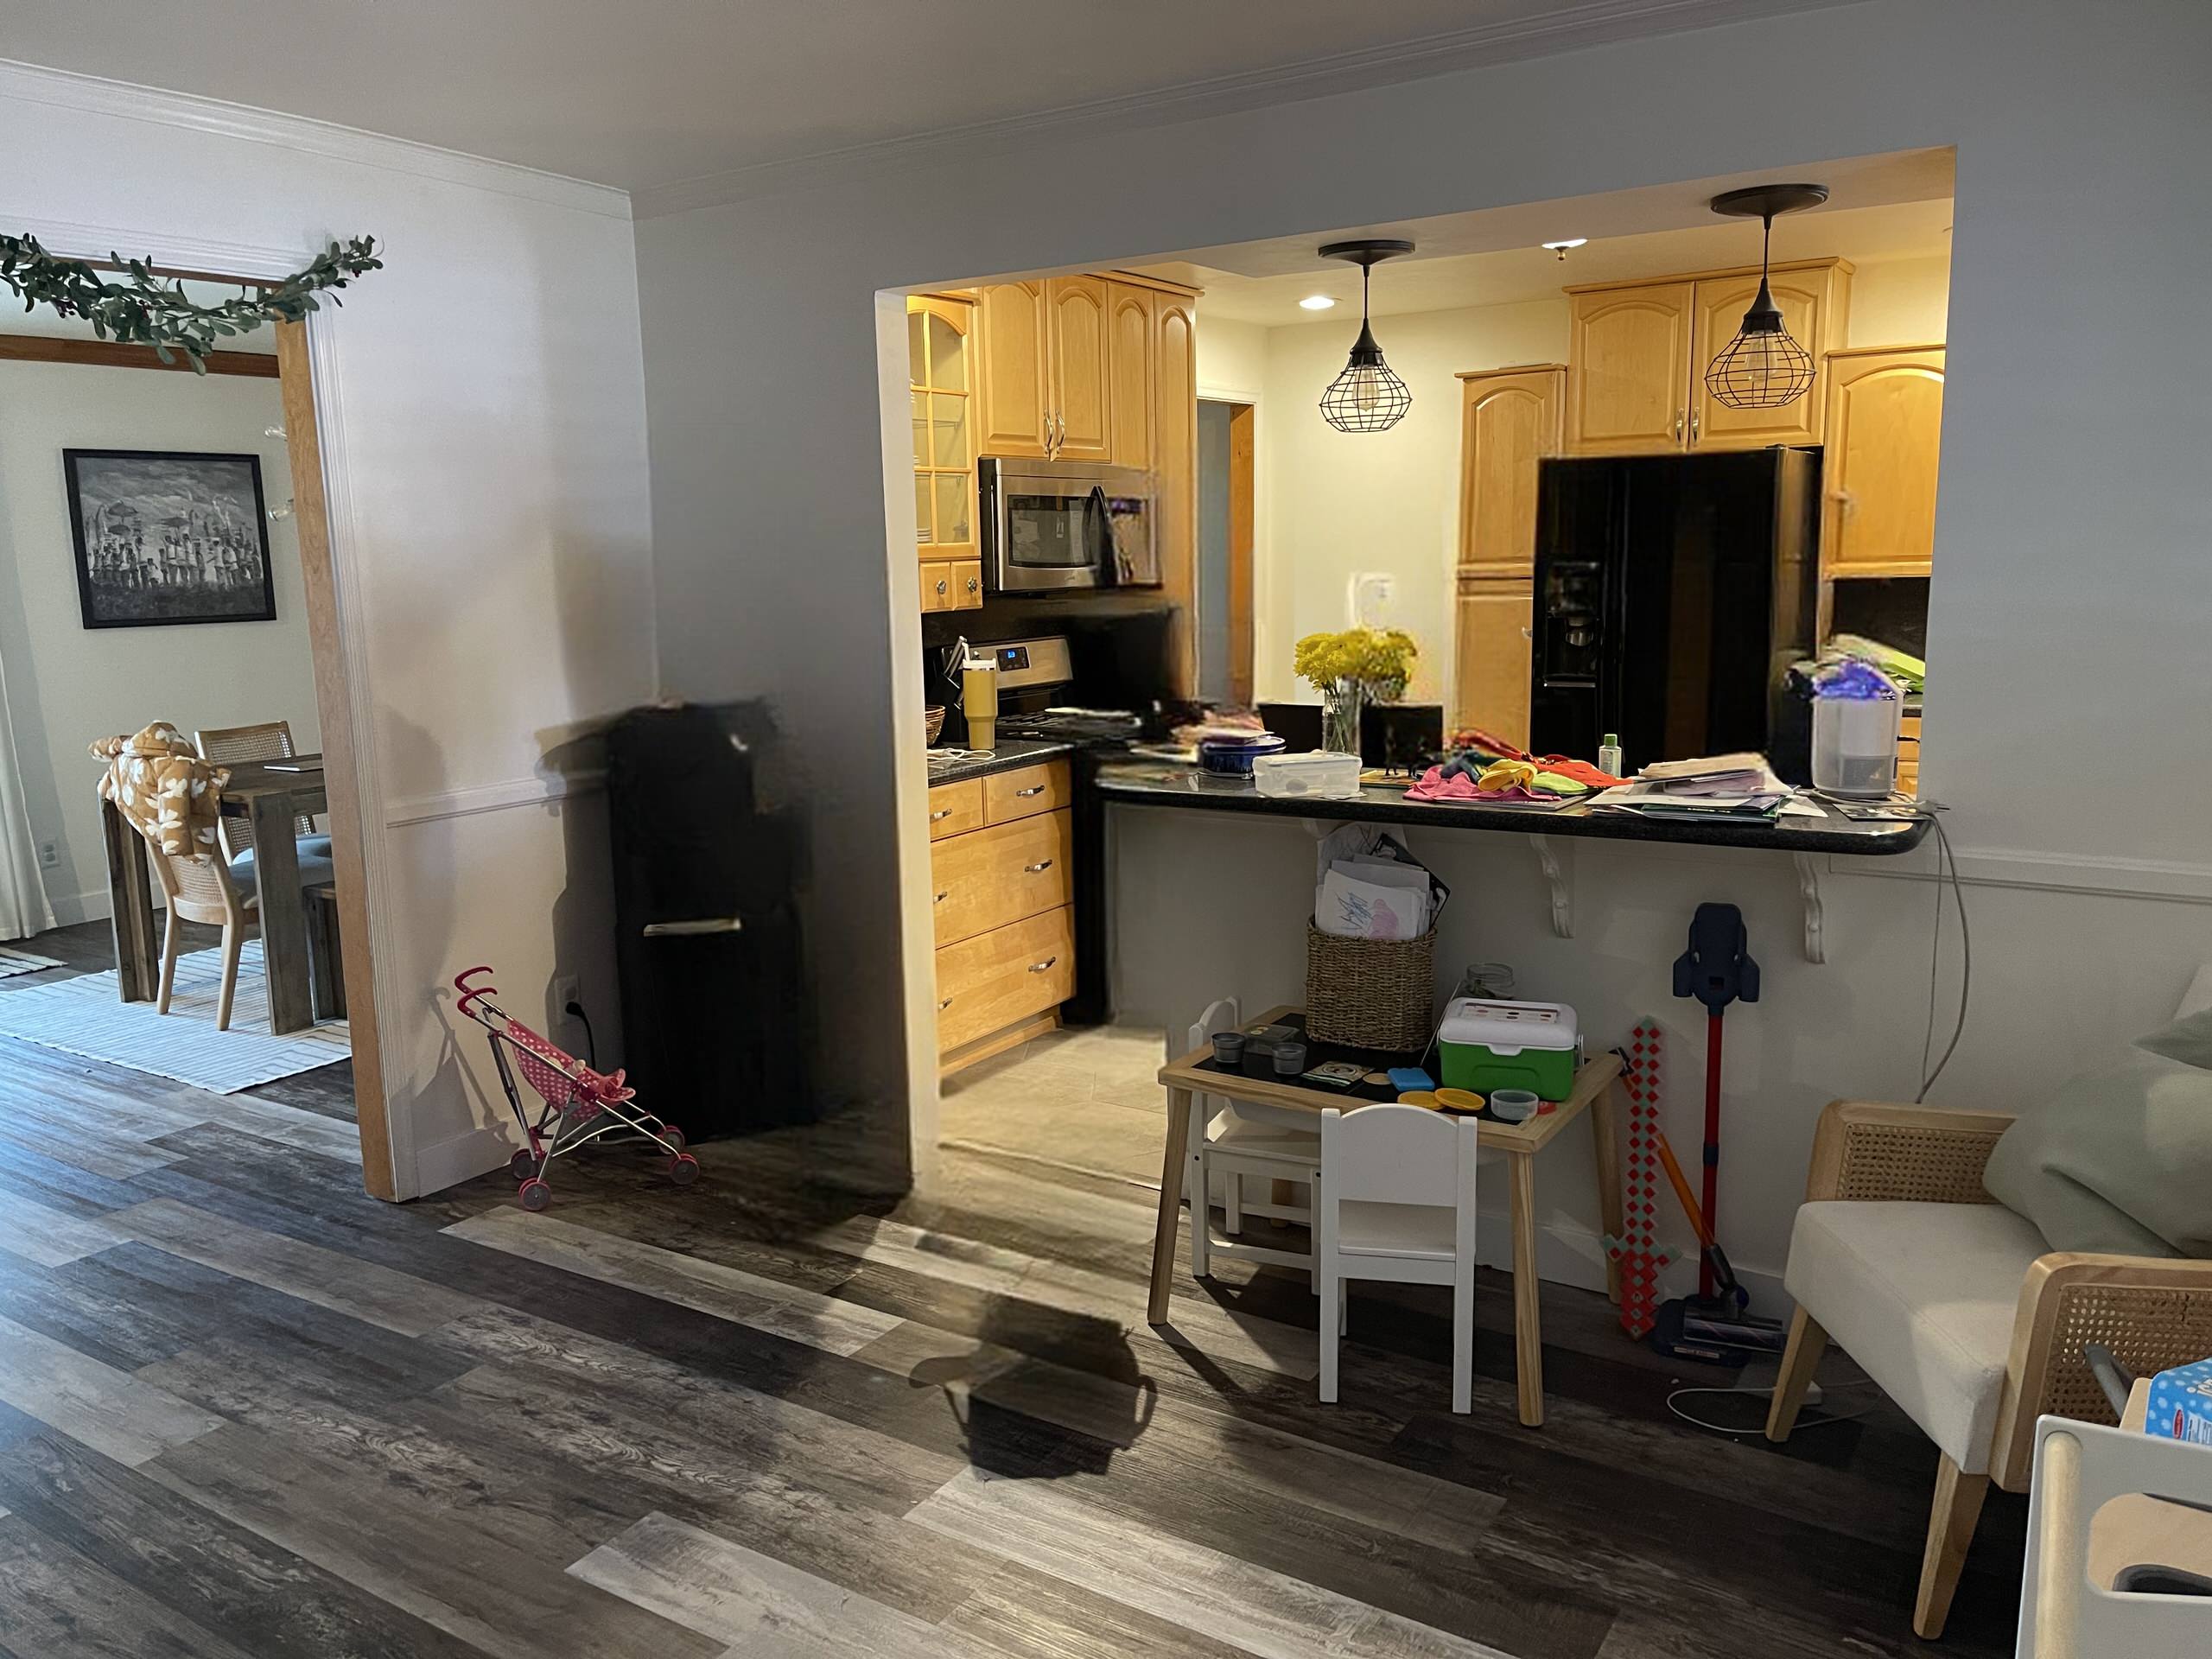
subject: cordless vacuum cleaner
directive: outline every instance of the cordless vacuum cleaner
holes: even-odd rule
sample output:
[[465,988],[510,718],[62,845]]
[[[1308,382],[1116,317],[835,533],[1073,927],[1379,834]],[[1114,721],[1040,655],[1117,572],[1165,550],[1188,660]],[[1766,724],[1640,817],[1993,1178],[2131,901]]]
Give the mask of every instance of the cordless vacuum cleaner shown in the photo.
[[1747,931],[1739,910],[1732,905],[1709,903],[1699,905],[1690,925],[1687,951],[1673,963],[1673,995],[1698,1000],[1708,1011],[1701,1205],[1694,1199],[1669,1147],[1661,1140],[1660,1151],[1673,1185],[1701,1245],[1699,1294],[1663,1303],[1649,1339],[1655,1348],[1673,1357],[1738,1363],[1756,1355],[1782,1351],[1786,1335],[1781,1324],[1748,1313],[1748,1294],[1738,1281],[1718,1242],[1717,1204],[1724,1016],[1730,1003],[1759,1000],[1759,969],[1747,951]]

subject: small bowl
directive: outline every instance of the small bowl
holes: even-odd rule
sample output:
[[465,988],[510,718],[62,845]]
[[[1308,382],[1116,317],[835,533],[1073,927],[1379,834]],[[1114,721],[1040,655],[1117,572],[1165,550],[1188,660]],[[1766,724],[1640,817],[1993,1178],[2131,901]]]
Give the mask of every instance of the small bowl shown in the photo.
[[1221,1032],[1211,1038],[1213,1058],[1222,1066],[1233,1068],[1241,1065],[1247,1039],[1242,1032]]
[[1248,779],[1252,774],[1253,760],[1260,755],[1280,753],[1286,747],[1285,741],[1276,734],[1255,733],[1248,738],[1209,737],[1202,740],[1198,746],[1198,763],[1202,771],[1223,776]]
[[925,744],[933,746],[937,743],[942,734],[947,717],[947,708],[942,705],[928,705],[925,711]]
[[1297,1076],[1306,1069],[1307,1048],[1303,1043],[1285,1043],[1275,1046],[1273,1054],[1274,1071],[1277,1076]]
[[1508,1089],[1494,1090],[1489,1097],[1490,1109],[1496,1118],[1508,1123],[1523,1122],[1536,1115],[1539,1108],[1538,1097],[1532,1091]]

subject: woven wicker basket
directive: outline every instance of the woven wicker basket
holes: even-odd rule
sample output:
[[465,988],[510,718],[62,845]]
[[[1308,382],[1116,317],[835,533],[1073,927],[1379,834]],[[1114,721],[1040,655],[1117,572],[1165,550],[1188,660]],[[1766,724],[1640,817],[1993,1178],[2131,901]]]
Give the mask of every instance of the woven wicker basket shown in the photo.
[[1338,936],[1322,932],[1309,921],[1306,938],[1306,1029],[1316,1040],[1406,1054],[1425,1049],[1432,1034],[1434,931],[1410,941],[1389,941]]

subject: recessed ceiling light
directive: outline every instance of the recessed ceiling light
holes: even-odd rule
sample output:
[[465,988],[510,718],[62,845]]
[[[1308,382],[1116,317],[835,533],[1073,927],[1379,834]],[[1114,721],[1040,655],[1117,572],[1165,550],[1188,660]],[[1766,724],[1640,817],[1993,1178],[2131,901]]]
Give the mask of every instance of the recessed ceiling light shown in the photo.
[[1312,311],[1319,311],[1333,308],[1338,302],[1333,297],[1317,294],[1302,298],[1299,302],[1300,308]]
[[1554,251],[1560,259],[1563,260],[1567,251],[1586,245],[1587,238],[1573,238],[1547,242],[1540,245],[1545,250]]

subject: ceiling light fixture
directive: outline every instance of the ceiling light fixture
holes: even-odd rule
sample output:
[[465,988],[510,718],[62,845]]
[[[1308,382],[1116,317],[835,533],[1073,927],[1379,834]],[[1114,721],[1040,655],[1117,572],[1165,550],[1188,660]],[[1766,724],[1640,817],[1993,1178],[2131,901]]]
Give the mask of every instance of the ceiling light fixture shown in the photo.
[[1563,262],[1568,251],[1585,245],[1589,238],[1579,237],[1547,242],[1540,245],[1545,250],[1554,252],[1558,259]]
[[1762,218],[1764,226],[1761,276],[1758,289],[1734,337],[1710,363],[1703,378],[1707,390],[1718,402],[1732,408],[1773,408],[1786,405],[1805,394],[1815,376],[1812,355],[1789,335],[1769,285],[1771,225],[1776,215],[1810,208],[1827,200],[1829,190],[1824,184],[1794,183],[1752,187],[1725,193],[1711,200],[1711,210],[1724,215]]
[[1332,308],[1338,303],[1332,296],[1317,294],[1304,297],[1298,302],[1300,308],[1311,311],[1319,311]]
[[1363,270],[1363,324],[1344,370],[1324,392],[1319,406],[1328,424],[1345,432],[1377,432],[1395,425],[1411,406],[1411,395],[1402,380],[1389,369],[1371,332],[1368,314],[1368,281],[1374,264],[1389,257],[1412,253],[1414,245],[1408,240],[1370,238],[1324,245],[1319,251],[1321,257],[1357,264]]

